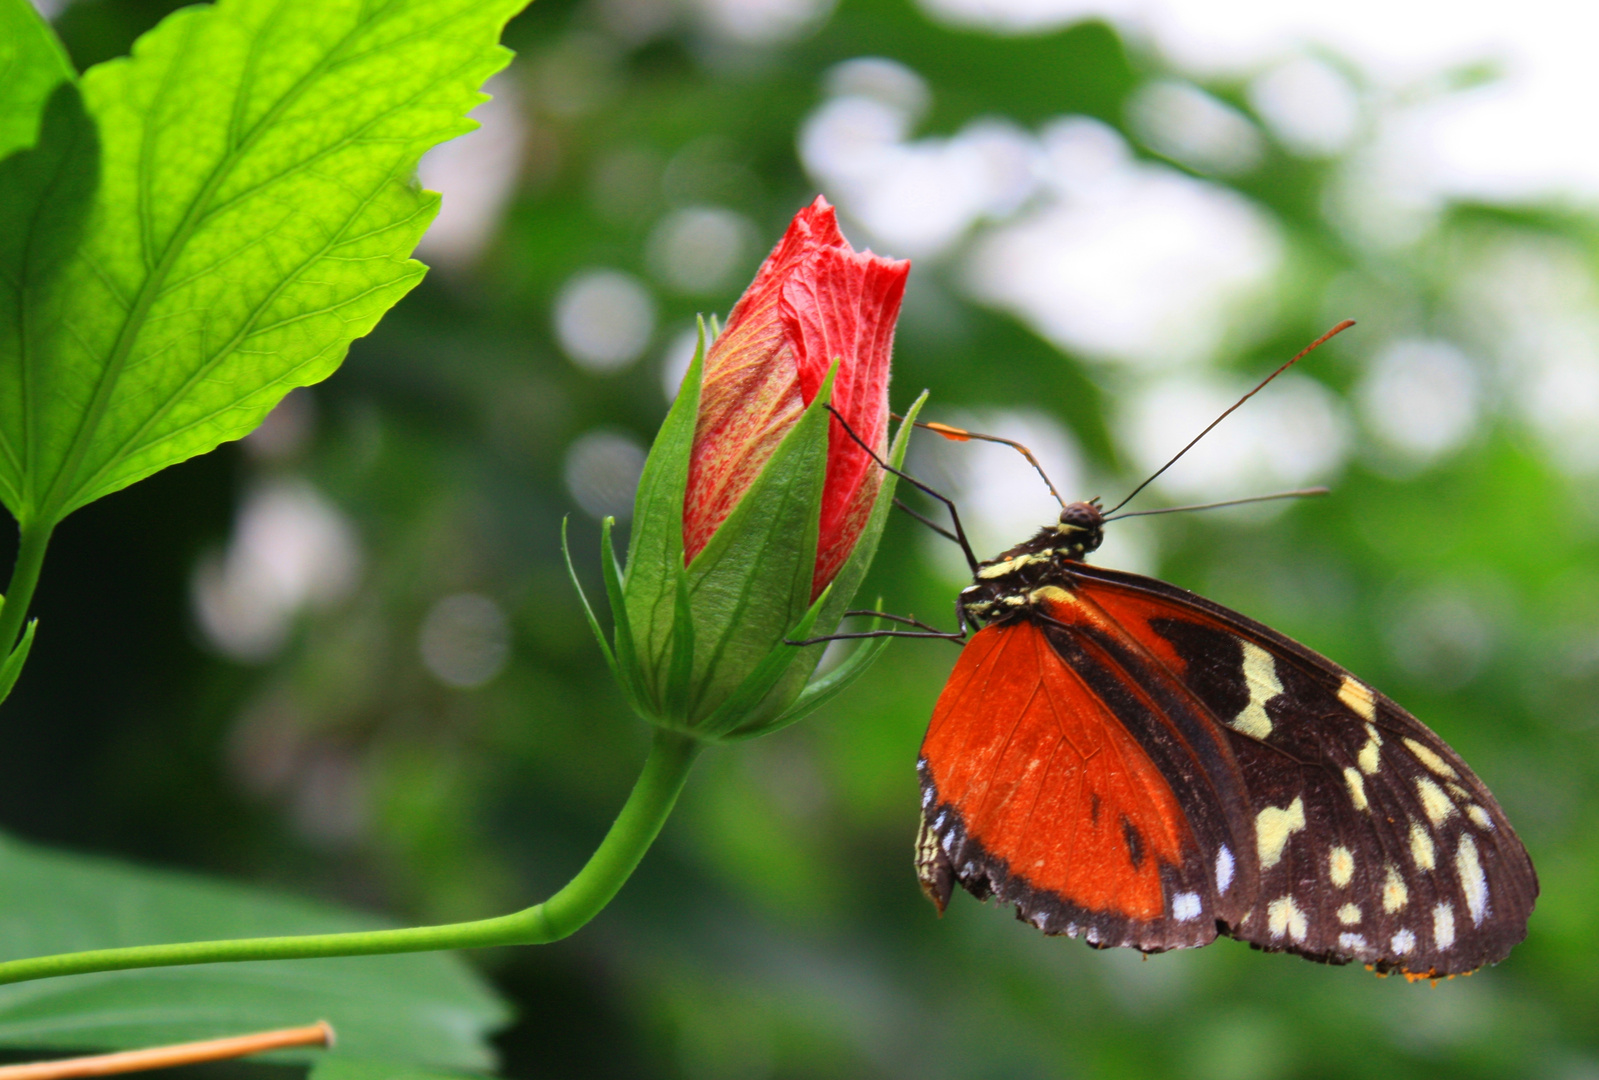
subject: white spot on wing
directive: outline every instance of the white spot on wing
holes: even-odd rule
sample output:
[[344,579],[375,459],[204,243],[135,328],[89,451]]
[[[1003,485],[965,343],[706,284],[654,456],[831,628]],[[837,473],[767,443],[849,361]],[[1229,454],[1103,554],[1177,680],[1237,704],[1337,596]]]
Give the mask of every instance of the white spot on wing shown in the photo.
[[1438,775],[1451,779],[1458,779],[1458,773],[1445,761],[1431,749],[1422,743],[1407,737],[1402,740],[1406,746],[1429,770]]
[[1368,947],[1366,940],[1363,935],[1355,933],[1341,933],[1338,939],[1340,947],[1347,950],[1364,950]]
[[1336,914],[1340,923],[1344,925],[1356,925],[1362,920],[1362,913],[1360,907],[1352,903],[1346,903],[1339,908]]
[[1243,672],[1250,700],[1230,723],[1235,730],[1257,739],[1264,739],[1272,732],[1272,723],[1266,711],[1267,703],[1283,692],[1272,655],[1249,640],[1239,639],[1243,654]]
[[1351,800],[1356,809],[1360,811],[1366,811],[1369,805],[1364,787],[1364,780],[1360,772],[1351,767],[1346,767],[1343,772],[1349,791]]
[[1233,855],[1228,847],[1224,845],[1219,850],[1216,865],[1217,894],[1224,894],[1232,882],[1235,868]]
[[1375,719],[1375,699],[1371,690],[1351,677],[1346,675],[1343,680],[1338,693],[1339,700],[1367,722]]
[[1488,911],[1489,893],[1487,882],[1480,862],[1476,845],[1472,837],[1463,834],[1460,838],[1454,861],[1457,872],[1474,926],[1480,926]]
[[1382,743],[1381,737],[1374,724],[1367,722],[1365,726],[1368,736],[1368,740],[1357,754],[1357,763],[1364,774],[1373,776],[1380,768],[1379,748]]
[[1184,892],[1174,895],[1172,902],[1172,912],[1174,919],[1180,922],[1189,921],[1196,918],[1201,914],[1202,906],[1199,896],[1193,892]]
[[933,826],[934,831],[941,831],[948,820],[948,811],[944,810],[934,819]]
[[1285,895],[1269,903],[1267,908],[1268,930],[1273,938],[1280,938],[1286,934],[1296,942],[1303,942],[1306,938],[1308,927],[1305,914],[1299,909],[1291,896]]
[[1445,901],[1436,905],[1434,912],[1434,941],[1437,948],[1441,950],[1449,949],[1455,942],[1455,932],[1453,906]]
[[1416,941],[1414,933],[1409,930],[1402,930],[1393,935],[1390,945],[1393,951],[1399,955],[1406,955],[1415,948]]
[[1354,869],[1354,861],[1352,853],[1346,848],[1342,846],[1334,846],[1331,850],[1329,857],[1329,878],[1336,887],[1342,888],[1348,885],[1351,881]]
[[930,788],[929,788],[923,792],[922,799],[922,806],[924,809],[928,807],[934,797],[934,791]]
[[1412,859],[1421,870],[1430,871],[1435,868],[1435,847],[1431,836],[1427,829],[1417,822],[1412,822],[1409,837]]
[[1047,922],[1047,912],[1040,911],[1034,914],[1031,920],[1035,927],[1041,931],[1045,929]]
[[1302,797],[1296,797],[1287,808],[1266,807],[1257,816],[1257,842],[1261,869],[1268,869],[1279,862],[1290,836],[1295,832],[1304,829],[1306,824]]
[[1455,810],[1454,804],[1440,787],[1427,777],[1418,777],[1415,782],[1418,795],[1427,816],[1434,826],[1441,825]]
[[1397,868],[1391,864],[1386,867],[1386,876],[1382,891],[1382,904],[1384,912],[1392,914],[1402,910],[1408,901],[1408,890]]

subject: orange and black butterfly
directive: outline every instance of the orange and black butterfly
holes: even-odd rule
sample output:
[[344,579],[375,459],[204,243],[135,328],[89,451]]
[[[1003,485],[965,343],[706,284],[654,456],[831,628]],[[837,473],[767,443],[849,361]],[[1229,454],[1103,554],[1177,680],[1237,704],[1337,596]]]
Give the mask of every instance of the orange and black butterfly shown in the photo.
[[1424,979],[1462,974],[1503,959],[1524,936],[1539,886],[1528,855],[1490,791],[1446,743],[1404,709],[1325,657],[1257,622],[1169,583],[1085,563],[1101,542],[1106,514],[1095,502],[1065,504],[1057,522],[992,560],[976,562],[953,520],[975,575],[956,603],[961,628],[975,627],[936,705],[918,760],[923,806],[915,863],[924,891],[943,912],[956,882],[981,900],[994,895],[1043,932],[1150,952],[1206,945],[1220,935],[1334,964],[1355,962]]

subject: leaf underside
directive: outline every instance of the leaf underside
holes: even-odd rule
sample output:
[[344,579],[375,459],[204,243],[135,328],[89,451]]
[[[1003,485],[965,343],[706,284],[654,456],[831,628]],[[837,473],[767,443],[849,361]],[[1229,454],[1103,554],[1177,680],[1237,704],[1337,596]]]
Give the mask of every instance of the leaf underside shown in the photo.
[[20,520],[58,520],[79,506],[252,430],[288,390],[322,380],[339,365],[351,341],[369,332],[384,312],[420,280],[425,268],[407,257],[437,210],[438,198],[414,184],[415,165],[423,151],[474,126],[463,115],[484,98],[478,87],[510,57],[497,43],[501,27],[525,0],[224,0],[177,11],[137,42],[131,57],[100,64],[82,78],[84,98],[101,134],[101,181],[85,237],[61,277],[72,302],[52,333],[18,363],[0,367],[0,497]]

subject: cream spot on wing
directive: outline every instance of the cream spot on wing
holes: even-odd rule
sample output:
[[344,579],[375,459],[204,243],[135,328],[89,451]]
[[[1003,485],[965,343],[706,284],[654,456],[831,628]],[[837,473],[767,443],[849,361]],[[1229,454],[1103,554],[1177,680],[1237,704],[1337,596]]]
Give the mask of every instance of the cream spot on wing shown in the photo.
[[1477,847],[1472,837],[1463,834],[1460,838],[1454,861],[1457,874],[1460,880],[1473,925],[1480,925],[1488,911],[1489,894],[1487,882],[1479,859]]
[[1459,802],[1466,803],[1471,801],[1471,794],[1465,789],[1457,783],[1449,782],[1445,786],[1453,798]]
[[1201,914],[1202,908],[1200,899],[1195,892],[1184,892],[1174,895],[1172,903],[1172,912],[1173,918],[1180,922],[1189,921],[1196,918]]
[[1409,930],[1402,930],[1393,935],[1391,942],[1391,948],[1397,955],[1406,955],[1415,948],[1416,941],[1414,933]]
[[1356,925],[1362,920],[1362,913],[1360,907],[1352,903],[1346,903],[1339,908],[1336,915],[1340,923],[1344,925]]
[[1338,692],[1339,700],[1367,722],[1375,719],[1375,701],[1373,691],[1346,674]]
[[1424,744],[1407,737],[1402,740],[1406,746],[1429,770],[1438,775],[1451,779],[1458,779],[1458,773],[1445,761],[1431,749]]
[[1440,787],[1427,777],[1417,777],[1416,788],[1425,813],[1434,826],[1441,825],[1455,810],[1454,804]]
[[1225,894],[1233,880],[1235,867],[1233,855],[1228,847],[1224,845],[1219,850],[1216,863],[1216,878],[1218,894]]
[[1291,896],[1285,895],[1269,903],[1267,908],[1268,930],[1273,938],[1279,938],[1287,935],[1297,942],[1303,942],[1307,934],[1308,926],[1306,917],[1295,903]]
[[1266,711],[1267,703],[1283,692],[1271,654],[1248,640],[1239,638],[1243,653],[1243,672],[1250,700],[1230,723],[1231,728],[1256,739],[1264,739],[1272,732],[1272,723]]
[[1374,775],[1380,767],[1379,749],[1382,743],[1382,739],[1374,724],[1368,722],[1364,725],[1368,733],[1368,741],[1357,754],[1357,762],[1362,772],[1368,775]]
[[1466,814],[1478,827],[1491,832],[1494,828],[1493,820],[1484,808],[1475,804],[1466,806]]
[[1268,807],[1257,814],[1257,842],[1261,869],[1268,869],[1278,863],[1292,833],[1304,829],[1306,824],[1302,797],[1296,797],[1287,808]]
[[1045,601],[1056,603],[1071,604],[1076,602],[1075,597],[1065,589],[1052,585],[1047,585],[1035,590],[1029,595],[1029,599],[1034,602]]
[[1365,812],[1368,808],[1368,802],[1364,787],[1364,780],[1360,772],[1351,767],[1345,767],[1344,776],[1349,790],[1351,801],[1357,810]]
[[1331,850],[1329,858],[1329,873],[1330,879],[1335,886],[1341,888],[1350,884],[1355,866],[1352,853],[1346,848],[1342,846],[1334,846]]
[[1338,940],[1340,947],[1347,950],[1364,950],[1368,947],[1366,940],[1363,935],[1355,933],[1341,933]]
[[1430,832],[1419,823],[1412,822],[1409,836],[1412,859],[1421,870],[1430,871],[1435,868],[1435,848]]
[[1382,891],[1382,906],[1386,913],[1393,914],[1404,908],[1408,901],[1408,890],[1397,868],[1391,864],[1386,867],[1386,875]]
[[1436,905],[1434,912],[1434,941],[1437,948],[1443,950],[1451,948],[1455,941],[1455,932],[1454,917],[1452,905],[1445,901]]

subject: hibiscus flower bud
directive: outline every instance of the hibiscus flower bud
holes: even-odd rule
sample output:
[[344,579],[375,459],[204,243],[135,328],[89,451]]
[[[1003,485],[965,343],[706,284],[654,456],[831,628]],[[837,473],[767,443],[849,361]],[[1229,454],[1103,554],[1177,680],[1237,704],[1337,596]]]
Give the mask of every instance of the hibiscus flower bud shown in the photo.
[[910,264],[852,250],[839,231],[833,209],[820,198],[799,213],[707,349],[703,325],[700,347],[651,452],[639,486],[625,575],[615,567],[607,522],[601,545],[616,633],[608,656],[634,707],[650,721],[709,739],[743,738],[781,727],[816,707],[865,670],[886,640],[871,641],[825,678],[811,681],[822,647],[785,644],[826,634],[836,628],[869,566],[892,499],[893,480],[827,409],[836,409],[860,440],[896,465],[903,458],[908,425],[888,445],[888,383],[892,337]]

